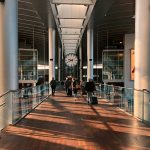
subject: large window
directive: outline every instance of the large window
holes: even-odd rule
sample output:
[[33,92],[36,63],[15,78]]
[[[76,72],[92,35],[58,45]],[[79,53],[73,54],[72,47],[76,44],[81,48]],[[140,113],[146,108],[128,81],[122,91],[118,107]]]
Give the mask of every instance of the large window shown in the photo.
[[38,55],[37,50],[33,49],[19,49],[19,65],[18,63],[19,67],[18,74],[19,80],[37,80],[37,65]]
[[104,83],[105,81],[108,82],[123,82],[123,77],[124,79],[123,75],[124,65],[124,59],[122,58],[124,58],[123,54],[124,56],[123,50],[103,50],[103,73],[102,73]]

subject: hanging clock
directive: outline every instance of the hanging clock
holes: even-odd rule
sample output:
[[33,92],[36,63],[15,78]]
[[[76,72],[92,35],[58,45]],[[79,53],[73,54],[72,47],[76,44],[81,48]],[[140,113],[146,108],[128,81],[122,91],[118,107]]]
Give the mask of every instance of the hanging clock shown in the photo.
[[71,53],[65,56],[65,62],[67,66],[72,67],[76,66],[78,61],[78,59],[76,55],[72,53]]

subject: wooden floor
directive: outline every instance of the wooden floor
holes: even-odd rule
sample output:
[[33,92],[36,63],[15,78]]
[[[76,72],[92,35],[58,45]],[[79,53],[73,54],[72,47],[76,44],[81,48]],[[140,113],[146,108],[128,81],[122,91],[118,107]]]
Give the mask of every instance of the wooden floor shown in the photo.
[[73,97],[67,97],[64,92],[57,92],[55,96],[51,97],[40,105],[31,113],[19,123],[15,126],[10,126],[6,129],[1,132],[0,137],[0,150],[150,150],[150,128],[146,126],[139,122],[135,119],[116,108],[111,105],[104,100],[99,100],[99,105],[88,105],[84,98],[79,98],[76,102]]

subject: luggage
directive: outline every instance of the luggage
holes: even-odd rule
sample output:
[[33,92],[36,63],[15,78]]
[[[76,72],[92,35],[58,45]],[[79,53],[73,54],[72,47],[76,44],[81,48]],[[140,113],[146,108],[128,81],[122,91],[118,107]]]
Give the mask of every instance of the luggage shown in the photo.
[[24,93],[23,98],[27,99],[28,97],[29,99],[29,95],[25,94]]
[[92,96],[91,98],[90,96],[90,102],[88,103],[93,104],[98,104],[98,101],[96,96]]

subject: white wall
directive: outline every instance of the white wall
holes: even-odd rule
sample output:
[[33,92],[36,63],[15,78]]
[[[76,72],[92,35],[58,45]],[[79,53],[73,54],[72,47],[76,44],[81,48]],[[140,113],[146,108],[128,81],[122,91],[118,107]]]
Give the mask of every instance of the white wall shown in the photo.
[[126,34],[125,37],[124,41],[125,40],[124,58],[124,86],[128,88],[134,88],[134,82],[135,81],[131,80],[130,75],[130,51],[133,47],[134,49],[135,34]]

